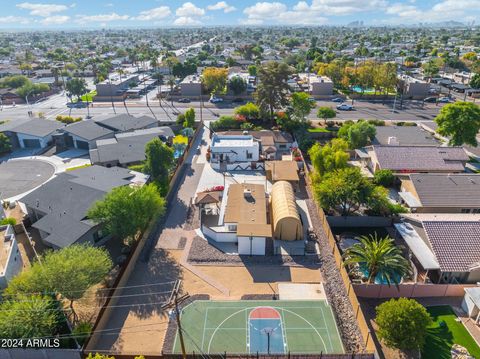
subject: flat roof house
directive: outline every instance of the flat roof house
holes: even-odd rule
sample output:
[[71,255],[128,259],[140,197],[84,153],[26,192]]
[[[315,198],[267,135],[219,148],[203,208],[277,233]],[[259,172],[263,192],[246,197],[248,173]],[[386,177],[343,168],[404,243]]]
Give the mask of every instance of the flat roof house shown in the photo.
[[260,158],[260,143],[250,135],[226,135],[214,134],[212,140],[210,150],[211,153],[210,160],[212,168],[224,171],[225,170],[239,170],[252,168]]
[[480,174],[449,174],[418,173],[410,174],[407,178],[402,179],[401,190],[399,194],[404,204],[410,208],[412,212],[425,213],[480,213]]
[[40,149],[45,148],[53,142],[53,136],[58,130],[64,126],[63,124],[57,121],[53,121],[40,119],[29,119],[22,121],[10,122],[0,125],[0,131],[6,134],[10,139],[14,149],[19,148],[29,148]]
[[414,258],[414,262],[427,271],[428,278],[435,283],[476,283],[480,281],[480,215],[470,214],[404,214],[404,222],[394,224],[398,234],[402,237]]
[[430,84],[428,82],[406,75],[399,75],[398,79],[400,85],[403,90],[403,96],[414,99],[423,99],[429,95]]
[[148,142],[155,138],[159,138],[163,141],[166,142],[173,138],[174,134],[170,127],[165,126],[163,127],[157,127],[116,134],[114,138],[110,138],[96,141],[96,148],[89,150],[91,163],[108,167],[115,166],[127,167],[131,165],[137,164],[145,160],[145,147]]
[[464,172],[466,163],[470,159],[462,147],[413,146],[379,146],[373,145],[360,150],[356,150],[356,155],[364,161],[368,169],[373,173],[381,169],[389,169],[398,175],[418,172],[441,173],[447,173]]
[[18,247],[13,226],[9,225],[0,226],[0,289],[3,289],[7,287],[9,281],[16,275],[22,271],[23,267],[23,261],[20,253]]
[[270,223],[270,219],[267,196],[264,185],[256,184],[246,183],[244,184],[231,184],[224,192],[219,212],[217,214],[207,215],[202,214],[202,231],[208,238],[220,243],[229,243],[238,245],[238,254],[245,255],[265,255],[267,238],[272,238],[272,227]]
[[384,146],[388,145],[399,146],[436,146],[440,144],[431,133],[418,126],[376,126],[376,134],[372,142],[373,145],[380,145]]
[[84,243],[89,242],[98,246],[108,240],[108,236],[102,230],[102,226],[94,223],[86,217],[87,210],[97,201],[102,199],[111,189],[121,186],[141,186],[146,183],[148,176],[119,167],[107,168],[99,166],[91,166],[71,171],[62,173],[25,196],[18,201],[26,206],[28,215],[32,223],[32,227],[38,230],[44,244],[55,249],[66,247],[75,243]]
[[200,97],[202,92],[202,85],[200,76],[196,75],[188,75],[181,81],[179,86],[180,88],[180,92],[181,96],[188,97]]

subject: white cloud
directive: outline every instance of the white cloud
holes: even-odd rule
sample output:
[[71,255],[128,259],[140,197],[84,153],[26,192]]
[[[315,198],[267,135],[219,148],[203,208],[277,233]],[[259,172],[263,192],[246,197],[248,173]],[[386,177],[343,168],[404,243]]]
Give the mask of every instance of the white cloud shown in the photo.
[[54,16],[46,17],[39,22],[43,24],[44,25],[58,25],[63,24],[70,20],[70,16],[63,15],[56,15]]
[[444,0],[437,3],[430,8],[422,9],[413,4],[393,3],[384,11],[389,15],[395,16],[386,20],[386,22],[395,23],[437,22],[435,21],[455,20],[464,21],[469,14],[471,14],[471,10],[478,9],[480,8],[480,0]]
[[140,12],[139,16],[138,16],[134,19],[142,21],[160,20],[165,18],[171,15],[171,11],[169,7],[167,6],[161,6],[156,8]]
[[16,5],[19,8],[25,10],[29,10],[31,15],[35,16],[48,17],[54,13],[62,12],[68,9],[67,5],[53,4],[49,4],[35,3],[23,2],[25,3],[20,3]]
[[220,1],[215,4],[207,6],[207,9],[210,10],[214,11],[217,10],[223,10],[224,13],[227,13],[235,11],[237,9],[233,6],[229,5],[224,1]]
[[197,6],[190,2],[185,2],[181,7],[177,8],[176,13],[177,17],[184,17],[186,18],[196,16],[202,16],[205,14],[205,10],[201,8],[197,7]]
[[316,25],[325,24],[327,20],[319,11],[313,10],[311,6],[304,1],[299,1],[290,11],[285,3],[275,2],[259,2],[245,9],[244,12],[248,18],[241,21],[243,24],[250,25],[256,25],[266,23],[271,23],[297,25]]
[[28,22],[28,19],[23,17],[13,16],[3,16],[5,17],[0,17],[0,24],[15,23],[19,23],[24,24]]
[[201,22],[191,17],[185,16],[180,16],[182,17],[178,17],[174,22],[174,25],[181,26],[192,26],[201,25]]
[[82,23],[82,24],[90,22],[100,22],[105,23],[113,21],[129,20],[131,18],[127,15],[120,15],[114,12],[110,14],[87,15],[78,15],[77,18],[77,23]]

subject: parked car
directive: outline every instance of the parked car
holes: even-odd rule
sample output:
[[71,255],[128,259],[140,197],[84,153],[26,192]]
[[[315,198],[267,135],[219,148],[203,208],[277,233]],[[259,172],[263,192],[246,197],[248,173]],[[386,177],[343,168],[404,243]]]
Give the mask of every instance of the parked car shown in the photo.
[[186,98],[181,98],[177,101],[180,103],[189,103],[191,102],[190,99]]
[[86,103],[82,101],[78,101],[80,102],[73,103],[71,102],[67,103],[67,107],[70,108],[85,108],[87,107],[87,103]]
[[337,110],[347,111],[351,111],[354,110],[354,107],[350,105],[343,103],[342,104],[337,106]]
[[342,103],[345,101],[341,98],[334,98],[333,97],[332,102],[340,103]]
[[219,98],[212,96],[209,101],[212,103],[219,103],[223,102],[223,98]]
[[442,97],[438,99],[438,102],[441,103],[446,103],[453,102],[452,99],[451,99],[448,97]]
[[435,103],[437,102],[437,98],[435,97],[428,97],[424,99],[424,102],[429,103]]
[[310,96],[308,100],[310,100],[308,101],[315,104],[316,102],[315,98],[311,97]]
[[241,98],[236,98],[231,101],[234,103],[242,103],[245,101]]

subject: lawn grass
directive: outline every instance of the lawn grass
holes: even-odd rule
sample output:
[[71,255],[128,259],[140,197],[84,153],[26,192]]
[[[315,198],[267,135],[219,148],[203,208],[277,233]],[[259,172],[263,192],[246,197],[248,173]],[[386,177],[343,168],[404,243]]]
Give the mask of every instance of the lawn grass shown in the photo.
[[331,132],[331,131],[325,128],[318,127],[316,128],[312,128],[308,129],[308,132],[313,133],[326,133]]
[[[450,351],[453,344],[457,344],[466,348],[473,357],[480,358],[480,348],[476,343],[462,323],[455,321],[457,317],[450,306],[435,306],[426,308],[430,314],[434,322],[427,330],[426,341],[425,345],[422,351],[422,358],[441,359],[450,359],[451,355]],[[446,325],[443,327],[439,324],[443,321]]]
[[89,167],[92,165],[90,164],[84,164],[86,165],[81,165],[65,169],[67,170],[65,171],[71,171],[83,168]]
[[92,91],[85,95],[81,96],[82,101],[85,102],[93,102],[94,97],[97,95],[97,91],[96,90],[92,90]]

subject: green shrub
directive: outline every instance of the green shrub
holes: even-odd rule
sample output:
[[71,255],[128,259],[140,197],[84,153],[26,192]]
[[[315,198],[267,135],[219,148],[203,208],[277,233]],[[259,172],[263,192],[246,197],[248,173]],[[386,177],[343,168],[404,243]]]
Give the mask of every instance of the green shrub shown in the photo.
[[374,125],[375,126],[385,126],[385,121],[383,120],[373,119],[369,119],[367,122]]
[[136,164],[138,165],[134,165],[128,166],[129,169],[133,171],[139,172],[143,172],[144,170],[144,165],[142,164]]
[[13,226],[17,224],[17,222],[15,218],[9,217],[7,217],[0,220],[0,225],[11,225]]
[[75,118],[71,116],[58,115],[56,118],[56,120],[65,124],[69,124],[81,121],[82,119],[81,117],[77,117]]
[[374,175],[374,183],[381,186],[386,187],[392,186],[395,178],[392,171],[388,169],[380,169],[382,170],[377,170]]
[[224,115],[226,116],[221,116],[218,120],[212,123],[211,122],[211,127],[214,131],[218,130],[239,129],[241,125],[245,121],[238,120],[234,117],[232,116],[228,116]]
[[89,336],[91,332],[93,327],[91,323],[89,322],[79,322],[75,327],[72,332],[73,335],[81,347],[83,345]]
[[406,126],[411,126],[413,127],[418,125],[414,122],[410,122],[400,121],[401,122],[396,122],[395,125],[398,126],[403,126],[408,127]]
[[400,298],[398,299],[392,299],[379,305],[376,309],[377,315],[375,320],[379,328],[378,335],[388,347],[396,348],[404,350],[409,349],[421,349],[425,342],[426,329],[433,322],[427,310],[423,306],[413,299]]

